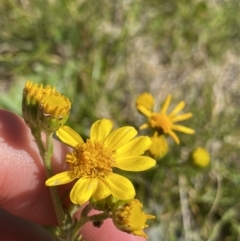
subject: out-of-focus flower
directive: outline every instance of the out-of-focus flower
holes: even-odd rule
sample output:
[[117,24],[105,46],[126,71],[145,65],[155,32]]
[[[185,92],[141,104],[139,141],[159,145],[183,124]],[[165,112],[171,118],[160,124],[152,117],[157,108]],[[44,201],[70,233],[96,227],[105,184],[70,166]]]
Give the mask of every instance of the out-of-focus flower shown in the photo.
[[208,166],[209,166],[210,162],[210,156],[209,152],[205,149],[201,147],[198,147],[190,154],[189,159],[192,164],[197,167],[204,168]]
[[135,199],[134,199],[124,203],[120,202],[116,204],[114,209],[112,211],[112,218],[113,222],[118,229],[128,233],[130,233],[137,236],[141,236],[147,239],[149,237],[144,233],[143,229],[148,227],[147,223],[145,222],[149,219],[155,219],[155,216],[151,215],[145,214],[142,209],[143,207],[139,200]]
[[[183,109],[185,105],[185,101],[181,101],[168,115],[167,111],[171,101],[171,95],[168,95],[162,106],[161,110],[158,112],[154,112],[150,109],[148,108],[148,104],[143,102],[147,102],[146,93],[142,94],[144,95],[141,95],[137,98],[136,105],[139,112],[140,112],[147,117],[148,117],[148,122],[142,125],[141,125],[139,129],[142,130],[147,128],[151,128],[158,132],[160,135],[163,134],[169,134],[174,140],[178,145],[181,142],[175,132],[176,131],[182,132],[188,134],[193,134],[196,132],[192,129],[181,125],[174,124],[177,122],[186,120],[192,117],[192,113],[179,114]],[[151,106],[152,100],[151,100],[149,105],[150,106]]]
[[52,132],[56,131],[59,127],[64,125],[68,118],[71,107],[71,103],[68,98],[57,92],[56,93],[55,87],[51,88],[48,84],[44,89],[43,84],[38,85],[30,81],[27,81],[24,88],[23,92],[22,105],[22,109],[23,117],[27,125],[31,128],[40,128],[45,131]]
[[164,135],[158,135],[158,134],[156,131],[152,137],[151,136],[152,144],[148,150],[151,156],[157,159],[160,159],[164,157],[168,152],[169,148],[168,149],[168,144],[166,140]]
[[77,133],[68,126],[61,127],[56,133],[59,138],[66,144],[74,148],[72,153],[67,154],[66,159],[67,162],[70,166],[70,171],[67,171],[57,174],[46,181],[46,186],[54,186],[68,183],[78,178],[70,193],[70,197],[73,203],[82,205],[92,197],[95,201],[103,199],[112,194],[115,197],[121,200],[127,200],[132,199],[135,195],[135,191],[131,182],[126,178],[113,172],[113,168],[116,167],[123,170],[132,171],[141,171],[146,170],[152,167],[156,164],[155,160],[146,156],[140,156],[151,146],[151,141],[149,137],[143,136],[133,138],[137,135],[137,131],[133,127],[127,126],[116,129],[111,132],[113,123],[107,119],[103,119],[95,122],[92,126],[90,132],[90,137],[85,143],[83,140],[78,133]]
[[138,97],[136,100],[136,106],[142,106],[151,111],[152,109],[153,111],[154,103],[154,98],[150,93],[146,92],[143,93],[139,96]]

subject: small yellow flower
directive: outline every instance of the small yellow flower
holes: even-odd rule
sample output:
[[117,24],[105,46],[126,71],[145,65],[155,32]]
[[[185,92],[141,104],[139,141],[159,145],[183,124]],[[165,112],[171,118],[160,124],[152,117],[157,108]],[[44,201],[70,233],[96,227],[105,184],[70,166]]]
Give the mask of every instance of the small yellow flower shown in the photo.
[[182,101],[168,114],[167,115],[167,110],[170,104],[171,100],[171,95],[168,95],[160,111],[161,112],[154,112],[148,108],[147,109],[147,104],[140,104],[142,103],[141,98],[146,100],[147,102],[147,98],[143,96],[139,96],[136,105],[137,103],[137,108],[141,113],[147,117],[148,117],[148,122],[140,126],[140,130],[146,129],[147,128],[151,128],[155,130],[160,134],[169,134],[174,140],[179,145],[180,141],[178,137],[174,131],[179,131],[188,134],[194,134],[194,130],[184,126],[175,124],[177,122],[186,120],[192,117],[192,113],[178,114],[184,107],[186,102]]
[[205,167],[209,166],[210,162],[210,157],[209,152],[205,149],[201,147],[197,147],[190,155],[190,160],[192,164],[196,166],[201,168],[205,168]]
[[160,159],[164,157],[168,152],[169,148],[168,149],[168,144],[164,136],[165,135],[158,135],[158,134],[156,131],[152,137],[151,136],[152,144],[148,151],[152,157]]
[[151,110],[153,109],[154,105],[154,99],[152,95],[150,93],[146,92],[144,93],[139,96],[138,97],[136,100],[136,105],[139,106],[144,106],[146,109]]
[[68,98],[56,92],[55,87],[51,88],[48,84],[44,89],[43,84],[39,85],[34,83],[30,81],[26,81],[25,87],[23,91],[22,106],[23,117],[25,121],[30,128],[40,128],[45,131],[53,132],[57,130],[59,127],[64,125],[68,118],[71,107],[71,103]]
[[135,191],[131,182],[126,178],[113,172],[114,167],[124,170],[131,171],[141,171],[146,170],[152,167],[156,164],[155,160],[146,156],[141,156],[149,147],[152,144],[150,138],[145,136],[133,138],[137,135],[137,131],[133,127],[127,126],[116,129],[111,132],[113,124],[109,119],[103,119],[95,122],[92,126],[90,132],[90,137],[85,143],[83,140],[78,133],[77,133],[68,126],[61,127],[56,133],[59,138],[66,144],[74,148],[72,152],[66,155],[66,160],[70,167],[70,171],[67,171],[57,174],[46,181],[46,186],[54,186],[68,183],[76,179],[78,179],[70,193],[70,197],[73,203],[82,205],[92,197],[95,200],[103,199],[112,194],[115,197],[122,200],[127,200],[132,199],[135,195]]
[[143,208],[141,203],[136,199],[134,199],[129,201],[122,204],[120,203],[122,202],[117,203],[115,208],[113,209],[112,214],[112,218],[113,222],[118,229],[125,232],[130,233],[137,236],[141,236],[147,239],[149,237],[144,233],[143,229],[148,227],[147,223],[145,222],[149,219],[155,219],[155,216],[145,214],[142,209]]

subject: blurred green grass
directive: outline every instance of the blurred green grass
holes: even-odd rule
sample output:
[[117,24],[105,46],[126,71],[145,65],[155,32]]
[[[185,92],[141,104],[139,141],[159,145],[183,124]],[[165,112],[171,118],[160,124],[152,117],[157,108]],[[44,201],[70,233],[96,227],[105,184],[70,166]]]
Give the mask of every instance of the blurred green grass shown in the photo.
[[[187,104],[186,109],[195,115],[186,125],[197,130],[195,136],[180,134],[181,146],[172,145],[169,154],[152,170],[139,174],[128,174],[138,189],[138,196],[144,203],[147,211],[156,214],[157,218],[148,231],[151,240],[239,240],[240,227],[239,212],[240,185],[239,162],[240,132],[239,134],[240,60],[237,54],[240,50],[240,31],[239,2],[235,0],[215,1],[172,0],[168,1],[158,0],[115,1],[55,0],[1,0],[0,5],[0,106],[21,115],[21,101],[22,89],[27,80],[56,86],[59,91],[73,99],[73,106],[68,124],[84,135],[88,135],[89,128],[96,119],[104,117],[113,119],[116,127],[128,124],[137,127],[144,121],[135,108],[135,97],[143,91],[151,91],[156,98],[156,104],[160,104],[168,93],[173,94],[174,103],[184,99]],[[211,167],[205,170],[196,170],[190,167],[174,166],[185,160],[188,153],[197,146],[203,146],[209,150],[212,160]],[[188,200],[188,210],[191,226],[190,230],[184,227],[182,208],[179,192],[182,184],[178,182],[181,175],[187,180],[184,187]],[[234,210],[237,215],[228,216],[230,210]]]

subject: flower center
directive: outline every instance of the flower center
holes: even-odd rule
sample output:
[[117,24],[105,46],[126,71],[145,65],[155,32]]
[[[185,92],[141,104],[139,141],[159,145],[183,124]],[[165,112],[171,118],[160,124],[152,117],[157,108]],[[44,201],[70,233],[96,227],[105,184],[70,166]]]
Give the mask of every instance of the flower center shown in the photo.
[[71,168],[73,171],[76,178],[85,177],[89,177],[93,178],[100,177],[105,177],[106,173],[112,172],[112,167],[113,167],[115,163],[114,156],[115,158],[115,153],[104,146],[104,144],[100,142],[94,141],[92,141],[88,139],[87,142],[80,145],[70,154],[67,154],[66,158],[68,163],[69,163]]
[[161,114],[153,113],[149,120],[149,123],[152,128],[160,128],[162,129],[164,133],[168,133],[171,129],[172,124],[169,118],[166,114],[160,113]]

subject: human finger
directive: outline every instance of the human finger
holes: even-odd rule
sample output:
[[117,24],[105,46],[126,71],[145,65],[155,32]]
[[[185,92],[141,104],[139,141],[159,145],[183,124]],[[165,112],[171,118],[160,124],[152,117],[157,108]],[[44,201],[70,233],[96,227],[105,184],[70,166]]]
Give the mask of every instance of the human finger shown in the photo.
[[[54,210],[48,188],[45,185],[46,176],[44,167],[36,145],[29,129],[24,122],[22,118],[6,110],[0,110],[0,162],[1,166],[0,171],[0,206],[11,213],[18,216],[22,217],[40,224],[49,225],[57,224]],[[146,239],[125,233],[116,229],[111,220],[110,219],[105,221],[100,229],[95,228],[91,223],[87,223],[81,230],[81,232],[86,241],[98,241],[109,240],[142,241]],[[54,143],[54,159],[53,157],[54,170],[56,173],[66,169],[65,156],[69,149],[64,145],[56,141]],[[69,187],[63,185],[61,191],[62,195]],[[0,217],[0,224],[3,219]]]
[[115,227],[111,219],[106,219],[103,223],[100,228],[94,227],[92,223],[90,222],[86,223],[80,231],[83,236],[83,239],[89,241],[104,241],[108,240],[121,241],[145,241],[146,239],[142,237],[136,236],[133,235],[119,230]]
[[18,217],[15,216],[2,209],[0,209],[0,240],[3,241],[24,241],[28,240],[41,241],[52,241],[51,237],[44,228],[29,221],[25,219]]
[[[19,216],[44,225],[51,225],[56,223],[56,219],[54,210],[48,187],[45,186],[46,175],[43,163],[37,147],[29,128],[26,125],[22,118],[6,110],[0,110],[0,182],[0,207],[15,215]],[[54,140],[54,148],[53,165],[55,172],[59,172],[67,168],[67,164],[65,162],[65,156],[68,149],[66,146]],[[62,186],[60,195],[66,191],[67,186]]]

